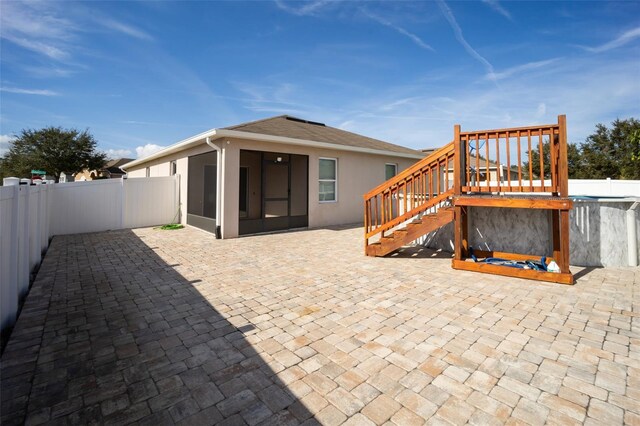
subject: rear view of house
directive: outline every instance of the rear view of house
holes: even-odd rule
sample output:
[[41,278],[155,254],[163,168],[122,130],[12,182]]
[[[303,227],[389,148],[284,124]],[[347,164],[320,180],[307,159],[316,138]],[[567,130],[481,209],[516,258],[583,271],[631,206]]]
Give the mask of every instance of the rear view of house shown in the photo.
[[131,177],[180,175],[181,222],[212,232],[223,238],[280,230],[358,223],[363,219],[362,194],[424,157],[421,152],[328,126],[324,124],[288,116],[279,116],[262,120],[208,131],[176,143],[151,156],[130,162],[122,166]]

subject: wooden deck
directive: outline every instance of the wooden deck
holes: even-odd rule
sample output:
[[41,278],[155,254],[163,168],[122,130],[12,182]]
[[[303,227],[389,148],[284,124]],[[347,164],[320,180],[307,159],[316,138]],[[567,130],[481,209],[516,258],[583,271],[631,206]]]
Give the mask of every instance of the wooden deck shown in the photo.
[[[454,126],[454,140],[408,169],[364,195],[365,203],[365,254],[376,256],[387,255],[400,242],[408,242],[406,235],[416,236],[417,228],[412,226],[410,233],[396,227],[426,212],[434,214],[446,199],[453,207],[454,235],[454,253],[452,268],[568,284],[574,283],[569,267],[569,214],[574,202],[568,198],[568,177],[566,119],[564,115],[560,115],[556,124],[515,128],[462,132],[459,125]],[[469,261],[468,217],[471,208],[517,208],[550,210],[552,215],[552,229],[549,236],[554,251],[542,255],[554,260],[560,268],[560,273],[549,272],[495,265],[479,261]],[[515,260],[541,258],[540,254],[499,253],[501,258]],[[384,235],[385,231],[394,231],[390,238]],[[475,253],[485,255],[491,257],[489,253]],[[369,241],[377,237],[378,241]]]

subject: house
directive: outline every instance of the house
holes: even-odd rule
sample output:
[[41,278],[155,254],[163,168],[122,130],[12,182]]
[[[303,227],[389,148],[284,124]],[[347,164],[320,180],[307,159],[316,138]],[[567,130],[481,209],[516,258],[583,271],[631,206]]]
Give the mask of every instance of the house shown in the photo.
[[183,140],[152,155],[123,165],[129,178],[180,175],[181,222],[215,233],[218,237],[228,238],[257,233],[298,228],[360,223],[363,219],[362,197],[364,193],[424,157],[421,152],[328,126],[321,123],[284,115],[227,127],[213,129]]
[[97,170],[90,170],[86,169],[81,172],[74,175],[72,180],[65,179],[70,182],[75,181],[88,181],[98,179],[118,179],[126,175],[125,171],[121,169],[122,165],[133,161],[133,159],[127,158],[120,158],[107,161],[101,169]]
[[[496,161],[490,160],[487,162],[485,158],[481,157],[476,157],[470,154],[469,159],[470,179],[474,182],[499,182],[518,181],[518,169],[512,166],[510,171],[506,164],[498,163]],[[454,172],[452,168],[450,172]],[[486,178],[488,174],[489,179]]]

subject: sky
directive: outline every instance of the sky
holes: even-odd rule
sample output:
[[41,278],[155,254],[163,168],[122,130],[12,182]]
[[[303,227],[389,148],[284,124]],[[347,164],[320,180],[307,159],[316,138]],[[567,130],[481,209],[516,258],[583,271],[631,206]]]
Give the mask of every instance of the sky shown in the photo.
[[636,1],[425,1],[258,1],[106,2],[0,1],[0,155],[7,150],[11,139],[22,130],[51,126],[89,130],[110,158],[138,158],[203,131],[283,114],[292,115],[416,149],[442,146],[452,139],[454,124],[460,124],[463,131],[555,123],[559,114],[567,114],[569,142],[582,143],[598,123],[608,124],[617,118],[640,117],[640,2]]

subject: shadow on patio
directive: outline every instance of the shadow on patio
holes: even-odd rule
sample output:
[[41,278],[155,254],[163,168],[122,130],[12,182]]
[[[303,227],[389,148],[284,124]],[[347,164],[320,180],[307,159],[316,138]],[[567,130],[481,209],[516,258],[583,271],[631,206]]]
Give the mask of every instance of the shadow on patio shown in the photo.
[[198,290],[198,280],[190,282],[167,263],[130,230],[114,232],[55,237],[2,358],[2,424],[71,423],[75,424],[116,423],[166,424],[184,421],[191,424],[211,424],[225,422],[236,424],[277,424],[315,422],[312,415],[276,374],[285,369],[286,360],[263,359],[250,344],[250,335],[259,331],[248,321],[244,324],[231,324]]

